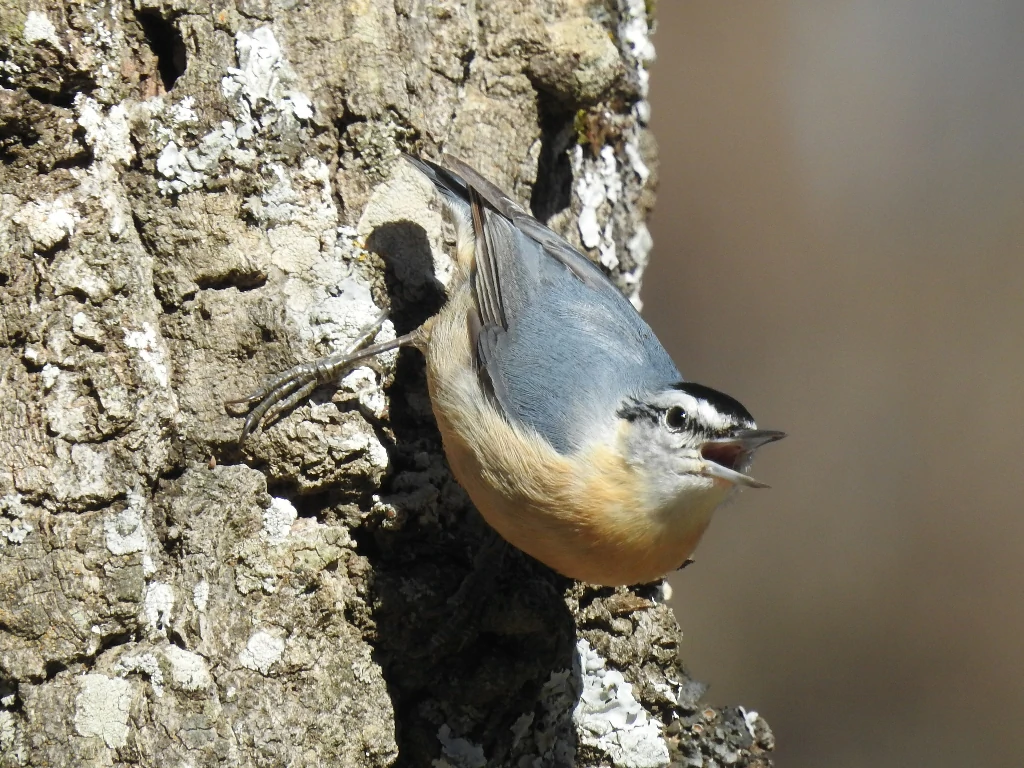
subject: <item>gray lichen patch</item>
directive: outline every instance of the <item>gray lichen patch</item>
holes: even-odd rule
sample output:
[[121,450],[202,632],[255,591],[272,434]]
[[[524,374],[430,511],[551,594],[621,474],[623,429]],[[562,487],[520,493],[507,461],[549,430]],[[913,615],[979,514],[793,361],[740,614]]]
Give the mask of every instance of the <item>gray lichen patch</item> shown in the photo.
[[33,510],[29,505],[22,503],[21,494],[14,493],[0,497],[0,536],[6,541],[0,542],[0,546],[20,545],[25,541],[29,533],[33,532],[33,528],[26,518],[30,516]]
[[578,660],[583,687],[573,715],[584,745],[596,748],[608,755],[614,765],[626,768],[659,768],[669,763],[669,750],[661,734],[665,725],[647,712],[632,694],[632,685],[627,682],[620,671],[608,668],[607,663],[583,638],[577,644]]
[[29,11],[26,16],[22,35],[25,42],[31,44],[44,43],[58,51],[64,52],[64,48],[59,39],[56,28],[45,13],[37,11]]
[[110,749],[115,749],[125,746],[129,732],[128,725],[129,711],[132,699],[132,685],[124,679],[112,678],[99,674],[86,674],[79,678],[79,692],[75,700],[74,726],[78,735],[88,738],[93,737],[98,739]]
[[269,674],[272,666],[280,660],[284,652],[285,646],[285,640],[265,630],[259,630],[250,636],[244,649],[239,653],[238,660],[243,667],[259,672],[265,676]]

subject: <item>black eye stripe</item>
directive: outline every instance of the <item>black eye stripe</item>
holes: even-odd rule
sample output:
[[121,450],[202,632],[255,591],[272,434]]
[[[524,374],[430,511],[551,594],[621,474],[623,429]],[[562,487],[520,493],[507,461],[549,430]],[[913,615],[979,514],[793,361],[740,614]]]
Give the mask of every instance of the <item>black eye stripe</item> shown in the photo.
[[630,397],[618,410],[617,415],[627,421],[632,422],[643,419],[655,422],[659,420],[661,416],[661,412],[652,406]]
[[657,407],[644,402],[631,398],[616,411],[618,416],[630,422],[645,420],[655,424],[662,422],[675,431],[680,431],[685,428],[695,432],[709,432],[709,427],[699,424],[685,407],[677,405],[662,407]]
[[[616,412],[619,417],[631,423],[643,420],[655,425],[660,423],[673,432],[688,432],[700,438],[712,439],[730,434],[743,421],[735,422],[729,418],[732,414],[722,413],[731,423],[723,428],[716,428],[698,421],[695,415],[686,406],[676,405],[658,407],[630,397]],[[697,405],[707,404],[715,408],[716,404],[697,398]],[[679,413],[670,416],[674,411]]]

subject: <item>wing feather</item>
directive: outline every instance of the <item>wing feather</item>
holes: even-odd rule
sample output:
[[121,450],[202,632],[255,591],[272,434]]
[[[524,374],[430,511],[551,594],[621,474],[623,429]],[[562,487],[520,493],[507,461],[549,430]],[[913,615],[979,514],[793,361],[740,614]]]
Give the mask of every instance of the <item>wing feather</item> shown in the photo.
[[563,238],[545,225],[538,221],[495,185],[478,173],[475,169],[447,153],[444,157],[446,163],[499,214],[508,220],[519,230],[539,244],[552,256],[573,272],[578,278],[592,287],[600,283],[612,284],[601,270]]
[[507,258],[508,254],[496,253],[501,244],[493,242],[491,231],[485,224],[485,217],[493,214],[486,210],[479,194],[474,188],[469,187],[469,197],[475,242],[473,286],[481,316],[482,323],[486,326],[496,326],[504,330],[508,328],[502,299],[500,273],[498,259]]

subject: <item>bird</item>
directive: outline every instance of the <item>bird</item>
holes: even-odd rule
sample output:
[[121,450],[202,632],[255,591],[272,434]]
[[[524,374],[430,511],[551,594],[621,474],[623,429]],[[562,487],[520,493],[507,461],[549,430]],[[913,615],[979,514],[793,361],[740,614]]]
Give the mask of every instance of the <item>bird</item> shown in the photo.
[[413,332],[369,347],[386,314],[363,332],[352,349],[285,371],[256,392],[226,405],[250,407],[239,441],[355,364],[399,347],[412,346],[424,353],[430,401],[451,471],[488,524],[507,542],[565,576],[594,585],[621,586],[655,582],[688,563],[716,508],[739,489],[768,487],[747,474],[755,450],[786,435],[782,431],[759,429],[749,411],[730,395],[683,378],[672,359],[634,306],[596,264],[466,163],[446,154],[442,163],[409,155],[402,156],[434,186],[454,226],[456,270],[445,306]]

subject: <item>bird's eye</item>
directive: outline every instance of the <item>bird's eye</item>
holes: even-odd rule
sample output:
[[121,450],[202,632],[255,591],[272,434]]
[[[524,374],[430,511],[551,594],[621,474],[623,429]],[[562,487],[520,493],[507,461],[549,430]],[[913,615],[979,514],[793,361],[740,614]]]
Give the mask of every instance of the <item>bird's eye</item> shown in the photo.
[[680,431],[684,428],[686,420],[686,414],[683,408],[677,406],[673,406],[666,411],[664,419],[666,426],[673,431]]

